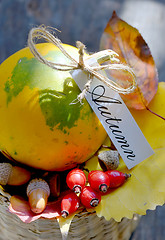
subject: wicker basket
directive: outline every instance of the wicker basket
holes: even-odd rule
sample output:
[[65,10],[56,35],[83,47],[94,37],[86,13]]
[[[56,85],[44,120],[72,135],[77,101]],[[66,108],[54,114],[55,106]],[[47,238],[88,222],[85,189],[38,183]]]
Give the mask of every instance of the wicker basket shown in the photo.
[[63,238],[57,221],[56,219],[40,219],[36,221],[27,224],[22,222],[17,216],[12,214],[8,212],[9,201],[7,197],[0,195],[0,240],[25,240],[23,239],[34,240],[44,239],[46,240],[51,239],[51,240],[55,239],[58,240],[65,239],[69,240],[73,239],[82,240],[102,240],[100,239],[109,240],[128,240],[135,229],[139,221],[140,217],[136,215],[133,219],[130,220],[125,218],[119,223],[115,222],[112,218],[110,221],[105,221],[104,217],[98,218],[95,212],[83,212],[79,214],[75,215],[70,226],[69,232],[67,238],[65,238],[65,231]]

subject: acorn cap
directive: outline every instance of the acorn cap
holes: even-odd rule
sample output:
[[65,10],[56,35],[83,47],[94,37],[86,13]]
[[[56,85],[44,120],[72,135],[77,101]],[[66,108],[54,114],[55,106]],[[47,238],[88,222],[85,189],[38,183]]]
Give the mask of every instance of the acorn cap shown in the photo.
[[119,155],[118,151],[114,150],[107,150],[109,151],[104,151],[99,154],[98,157],[101,168],[105,171],[108,170],[112,170],[118,168],[119,164]]
[[7,163],[3,162],[5,163],[0,163],[0,184],[2,185],[6,185],[8,181],[10,175],[12,171],[12,165],[9,163]]
[[38,178],[31,180],[28,185],[27,188],[26,193],[27,191],[27,195],[29,198],[29,196],[32,192],[33,191],[39,189],[44,189],[42,190],[46,191],[48,196],[50,195],[50,189],[48,184],[45,180]]

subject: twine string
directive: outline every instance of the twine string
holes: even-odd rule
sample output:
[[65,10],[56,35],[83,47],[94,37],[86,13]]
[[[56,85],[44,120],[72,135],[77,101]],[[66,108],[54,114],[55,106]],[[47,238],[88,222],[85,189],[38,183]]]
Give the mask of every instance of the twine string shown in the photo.
[[[28,45],[30,49],[30,50],[36,59],[42,63],[52,68],[53,69],[60,71],[69,71],[73,70],[80,69],[88,73],[89,79],[83,90],[78,97],[80,101],[85,97],[85,93],[89,90],[93,77],[95,77],[104,83],[109,87],[119,93],[126,94],[133,92],[136,86],[136,78],[134,73],[132,69],[128,66],[123,64],[117,63],[112,63],[104,65],[99,65],[90,66],[84,61],[84,57],[85,45],[79,41],[75,42],[78,49],[79,58],[79,62],[75,59],[67,52],[63,46],[61,41],[45,27],[41,26],[37,28],[32,28],[29,33],[28,40]],[[41,39],[42,38],[49,43],[53,43],[70,61],[71,62],[67,64],[57,63],[50,61],[43,57],[38,51],[35,44],[35,40],[37,39]],[[121,86],[120,85],[101,73],[100,70],[121,70],[129,72],[132,76],[132,81],[129,87],[125,88]],[[90,55],[90,58],[94,57],[98,54],[99,56],[103,56],[103,59],[108,59],[104,56],[105,52],[106,51],[100,51],[100,52]],[[110,50],[109,51],[109,60],[112,60],[114,55],[119,56],[114,51]]]

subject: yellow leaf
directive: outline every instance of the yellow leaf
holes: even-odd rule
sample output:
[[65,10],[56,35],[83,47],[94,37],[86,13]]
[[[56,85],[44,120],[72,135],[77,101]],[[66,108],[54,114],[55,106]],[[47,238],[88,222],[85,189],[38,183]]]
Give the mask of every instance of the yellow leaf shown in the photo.
[[[135,213],[137,214],[144,215],[146,214],[146,210],[151,209],[155,209],[157,205],[163,205],[165,201],[165,158],[164,160],[165,152],[165,121],[157,117],[147,110],[131,110],[132,114],[139,125],[142,131],[155,152],[151,157],[145,160],[129,171],[121,158],[120,163],[118,170],[122,172],[126,172],[131,174],[131,178],[130,178],[120,187],[103,196],[100,204],[95,208],[96,212],[99,217],[104,216],[108,220],[113,217],[117,221],[121,221],[122,217],[132,218]],[[149,106],[150,109],[158,114],[162,115],[165,114],[165,104],[164,100],[165,90],[165,83],[159,83],[158,91],[156,95],[152,101]],[[86,166],[89,170],[100,169],[97,157],[97,155],[89,160],[86,164]]]
[[75,213],[71,214],[66,218],[63,218],[61,217],[57,219],[57,220],[59,224],[60,230],[62,235],[62,239],[65,240],[66,240],[69,232],[70,226],[71,223],[75,215]]
[[111,141],[109,137],[110,136],[107,136],[102,145],[104,145],[108,147],[111,147]]
[[[134,109],[130,110],[130,111],[143,133],[153,149],[165,147],[165,121],[164,121],[147,110],[132,110]],[[154,112],[162,116],[163,117],[165,117],[165,102],[164,98],[165,94],[165,82],[160,82],[158,86],[158,89],[156,94],[154,98],[151,102],[148,107]]]
[[108,220],[113,217],[116,221],[120,221],[123,217],[132,218],[135,213],[142,215],[146,214],[146,209],[154,209],[158,205],[163,205],[165,198],[165,188],[164,190],[165,182],[165,173],[163,170],[165,167],[165,163],[164,159],[165,153],[165,149],[158,149],[154,155],[147,159],[131,170],[129,172],[131,173],[131,177],[124,185],[117,189],[116,189],[109,194],[102,196],[102,200],[100,205],[96,208],[97,216],[104,216]]
[[101,169],[100,165],[98,161],[98,157],[96,156],[94,156],[88,160],[85,165],[85,169],[86,167],[89,171],[96,170],[101,170]]

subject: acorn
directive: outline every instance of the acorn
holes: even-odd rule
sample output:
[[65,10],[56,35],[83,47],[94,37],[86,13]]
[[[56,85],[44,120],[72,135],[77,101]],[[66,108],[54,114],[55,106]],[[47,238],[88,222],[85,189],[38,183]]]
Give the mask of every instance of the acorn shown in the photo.
[[3,162],[5,163],[0,163],[0,184],[3,185],[7,185],[18,186],[22,185],[26,183],[30,180],[31,174],[29,171],[21,167],[15,166],[13,166],[9,163]]
[[119,165],[119,154],[117,150],[107,150],[109,151],[104,151],[99,154],[98,157],[99,163],[101,167],[104,170],[102,171],[117,169]]
[[49,185],[50,189],[51,196],[55,197],[59,197],[60,193],[60,175],[56,173],[55,174],[51,176],[48,180]]
[[49,195],[50,195],[50,188],[47,182],[44,180],[40,178],[36,178],[32,180],[31,180],[28,185],[27,188],[27,194],[29,202],[30,207],[32,211],[36,214],[43,212],[46,207]]

